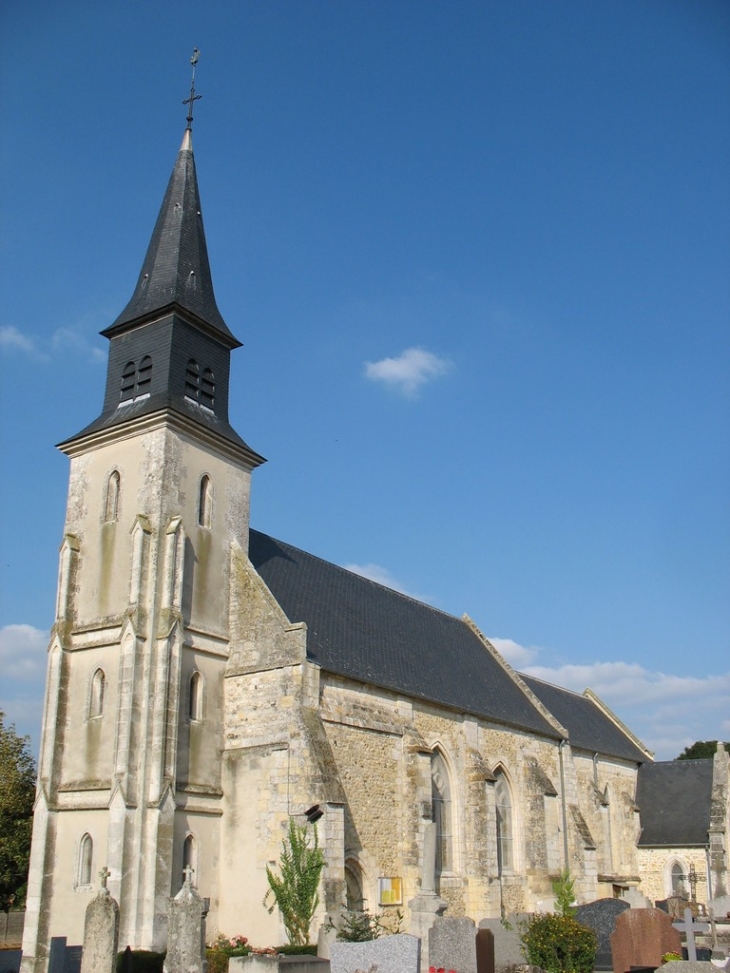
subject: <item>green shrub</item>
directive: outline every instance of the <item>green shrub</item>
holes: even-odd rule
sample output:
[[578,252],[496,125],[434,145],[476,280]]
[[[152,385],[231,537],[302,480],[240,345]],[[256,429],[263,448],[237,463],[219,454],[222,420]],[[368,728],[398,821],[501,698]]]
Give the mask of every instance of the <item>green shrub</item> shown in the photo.
[[[325,857],[319,846],[316,828],[309,831],[306,826],[300,826],[290,817],[288,833],[282,844],[282,854],[279,862],[280,876],[275,875],[267,864],[266,871],[269,887],[263,901],[270,914],[278,905],[289,942],[294,945],[309,945],[310,927],[319,902],[318,889],[320,877],[325,864]],[[309,833],[313,834],[313,842],[310,846]],[[274,902],[269,905],[269,900],[273,896]]]
[[278,953],[286,955],[309,955],[316,956],[318,948],[316,944],[293,944],[289,943],[276,948]]
[[228,973],[229,958],[228,954],[221,952],[217,950],[207,949],[206,953],[208,973]]
[[527,962],[540,967],[548,973],[592,973],[597,947],[597,939],[593,931],[581,925],[570,916],[551,914],[536,914],[520,930],[523,948]]
[[[131,950],[134,961],[134,973],[163,973],[163,967],[165,956],[165,952],[158,952],[143,950]],[[117,954],[117,971],[121,971],[124,955],[124,951]]]

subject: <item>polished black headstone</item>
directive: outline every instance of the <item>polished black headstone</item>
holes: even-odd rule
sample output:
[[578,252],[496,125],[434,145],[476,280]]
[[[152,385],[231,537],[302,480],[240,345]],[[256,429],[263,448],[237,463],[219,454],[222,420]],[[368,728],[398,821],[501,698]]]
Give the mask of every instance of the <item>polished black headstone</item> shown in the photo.
[[594,966],[594,970],[613,970],[610,937],[615,927],[616,920],[621,913],[630,907],[629,903],[623,900],[611,898],[604,898],[577,907],[574,918],[582,925],[592,929],[595,933],[598,941],[597,950]]

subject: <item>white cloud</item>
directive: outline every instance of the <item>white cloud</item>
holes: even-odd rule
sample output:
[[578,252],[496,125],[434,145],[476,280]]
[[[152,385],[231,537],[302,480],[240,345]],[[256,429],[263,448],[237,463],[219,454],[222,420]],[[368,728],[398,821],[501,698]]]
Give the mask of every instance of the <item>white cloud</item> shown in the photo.
[[621,661],[551,666],[534,664],[541,650],[536,647],[525,647],[510,639],[489,638],[509,663],[525,673],[581,694],[587,688],[592,689],[627,726],[660,760],[673,759],[687,746],[698,740],[727,738],[730,722],[725,718],[730,706],[730,673],[703,675],[679,675],[649,670],[638,663]]
[[370,563],[365,565],[351,564],[343,565],[345,569],[417,600],[428,603],[431,599],[410,591],[400,582],[393,577],[387,569],[377,564]]
[[50,633],[27,624],[11,624],[0,628],[0,669],[5,677],[25,681],[45,677],[46,651]]
[[11,624],[0,628],[0,672],[2,676],[0,683],[0,708],[5,714],[5,725],[14,724],[19,735],[31,737],[33,753],[37,753],[44,696],[47,646],[50,633],[28,624]]
[[51,361],[55,354],[71,354],[93,363],[104,363],[107,359],[106,351],[95,345],[86,337],[82,328],[56,328],[49,338],[40,339],[37,335],[25,334],[13,326],[0,326],[0,347],[10,351],[17,351],[37,360],[46,362]]
[[398,358],[386,358],[376,362],[365,362],[365,374],[368,379],[381,382],[395,389],[407,397],[413,397],[421,386],[430,380],[445,374],[453,368],[453,362],[420,348],[414,347],[405,350]]
[[15,326],[0,326],[0,347],[9,350],[18,350],[34,357],[43,357],[38,352],[33,338],[20,332]]
[[525,647],[511,639],[507,639],[496,637],[489,637],[489,641],[509,664],[513,667],[521,669],[530,664],[537,656],[540,650],[536,647]]

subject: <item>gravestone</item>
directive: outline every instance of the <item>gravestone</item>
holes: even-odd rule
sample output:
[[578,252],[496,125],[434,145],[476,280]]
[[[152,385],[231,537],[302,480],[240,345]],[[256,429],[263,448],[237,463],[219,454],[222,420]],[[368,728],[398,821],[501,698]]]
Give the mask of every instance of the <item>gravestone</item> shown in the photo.
[[443,968],[456,973],[476,973],[476,931],[474,921],[467,917],[438,917],[429,932],[429,967]]
[[668,952],[681,952],[681,938],[677,930],[673,928],[670,917],[659,909],[647,908],[626,910],[617,917],[614,931],[610,937],[614,973],[626,973],[634,966],[647,966],[657,968],[662,964],[661,956]]
[[594,970],[612,970],[611,943],[610,937],[614,930],[617,918],[630,907],[628,903],[620,899],[604,898],[576,907],[574,918],[582,925],[593,930],[597,938],[597,950],[594,965]]
[[105,866],[100,873],[101,887],[98,893],[87,906],[85,919],[83,952],[81,966],[81,973],[115,973],[117,957],[119,925],[119,905],[111,896],[107,887],[108,870]]
[[448,904],[435,892],[435,878],[437,826],[432,820],[424,825],[423,860],[420,893],[408,903],[411,916],[408,932],[421,940],[422,958],[425,967],[432,965],[428,953],[428,938],[429,932],[436,918],[442,916]]
[[482,919],[479,923],[479,928],[491,931],[494,938],[494,960],[496,973],[508,967],[524,964],[525,959],[519,932],[518,923],[516,917],[510,917],[506,924],[499,918],[490,918]]
[[68,946],[66,937],[51,937],[50,944],[48,973],[80,973],[83,947],[78,945]]
[[679,896],[671,896],[665,899],[656,901],[655,906],[668,914],[674,919],[681,919],[684,909],[687,905],[687,899]]
[[189,866],[184,869],[185,879],[180,891],[170,903],[168,915],[168,946],[163,968],[164,973],[203,973],[207,968],[205,945],[205,915],[207,911],[205,903],[191,884],[192,870]]
[[723,919],[730,916],[730,895],[724,895],[711,900],[707,903],[709,912],[710,910],[716,919]]
[[418,938],[407,934],[398,934],[365,942],[355,943],[334,941],[330,946],[330,973],[351,973],[355,970],[369,971],[374,966],[379,973],[420,973],[420,951],[421,943]]
[[476,932],[476,967],[477,973],[495,973],[495,963],[494,934],[490,929],[484,928],[478,928]]
[[622,896],[622,900],[628,902],[631,907],[635,909],[652,908],[652,902],[635,887],[632,886],[624,890]]

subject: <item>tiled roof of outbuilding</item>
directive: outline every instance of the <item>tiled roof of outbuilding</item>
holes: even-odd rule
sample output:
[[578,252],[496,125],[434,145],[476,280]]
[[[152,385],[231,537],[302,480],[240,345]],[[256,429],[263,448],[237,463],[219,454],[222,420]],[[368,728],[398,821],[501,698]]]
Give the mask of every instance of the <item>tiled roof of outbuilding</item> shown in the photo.
[[706,845],[708,841],[713,773],[713,759],[708,759],[663,761],[644,765],[639,769],[636,800],[641,815],[642,831],[638,843],[640,847]]
[[641,763],[648,759],[646,754],[588,697],[548,683],[531,676],[520,674],[522,679],[567,731],[572,748]]
[[466,622],[261,533],[251,529],[249,558],[291,622],[305,622],[308,630],[307,655],[328,672],[546,736],[557,740],[561,737]]

